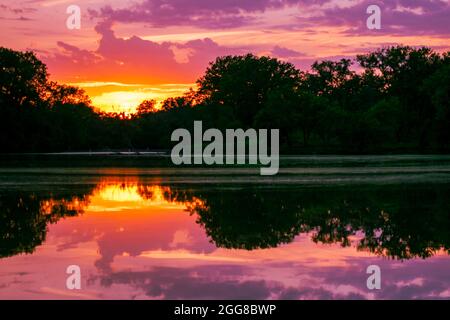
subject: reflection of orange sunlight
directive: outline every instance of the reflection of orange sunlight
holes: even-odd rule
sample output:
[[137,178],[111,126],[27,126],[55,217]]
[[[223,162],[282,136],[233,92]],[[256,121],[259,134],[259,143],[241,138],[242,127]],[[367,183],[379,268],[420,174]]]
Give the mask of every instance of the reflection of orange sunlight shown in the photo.
[[116,183],[107,182],[99,185],[99,186],[90,198],[90,203],[85,211],[117,211],[123,209],[147,209],[152,208],[185,210],[195,205],[201,205],[202,203],[198,198],[191,201],[179,201],[170,198],[172,188],[155,185],[139,185],[135,182],[129,180],[128,182]]
[[146,258],[156,259],[173,260],[171,259],[180,260],[196,261],[211,262],[235,262],[240,263],[244,262],[248,262],[251,260],[244,258],[236,257],[236,255],[216,254],[215,252],[211,254],[191,252],[187,250],[157,250],[153,251],[147,251],[142,253],[139,257]]
[[52,199],[44,201],[40,204],[40,213],[44,215],[51,215],[57,208],[64,207],[68,211],[79,212],[83,212],[85,207],[88,205],[89,200],[84,199],[80,199],[76,197],[72,197],[74,198],[68,200],[64,199],[60,200],[56,200]]
[[97,194],[94,195],[93,200],[98,198],[103,200],[119,202],[133,201],[144,202],[144,199],[138,194],[136,185],[122,185],[108,185],[99,190]]

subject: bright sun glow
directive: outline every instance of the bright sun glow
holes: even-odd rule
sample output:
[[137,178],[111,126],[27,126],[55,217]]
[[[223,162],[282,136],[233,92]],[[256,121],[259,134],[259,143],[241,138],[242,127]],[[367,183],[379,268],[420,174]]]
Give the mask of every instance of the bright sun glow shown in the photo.
[[116,92],[110,92],[101,94],[101,95],[92,97],[92,102],[95,107],[99,108],[103,111],[108,112],[124,112],[128,114],[135,112],[136,108],[143,100],[150,99],[154,99],[158,98],[157,96],[150,94],[142,92],[135,92],[120,91]]
[[71,83],[71,85],[77,86],[85,90],[91,98],[93,106],[105,112],[114,112],[130,114],[134,113],[138,105],[145,100],[156,100],[157,104],[170,97],[181,96],[191,88],[194,87],[194,84],[168,84],[156,85],[134,84],[128,84],[109,82],[86,82],[84,83]]

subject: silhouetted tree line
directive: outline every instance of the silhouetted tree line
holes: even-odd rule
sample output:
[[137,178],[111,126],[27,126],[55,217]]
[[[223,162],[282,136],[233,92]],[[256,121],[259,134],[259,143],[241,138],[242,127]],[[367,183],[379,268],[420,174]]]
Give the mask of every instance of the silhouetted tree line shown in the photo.
[[204,75],[197,82],[197,88],[180,97],[169,98],[158,107],[154,101],[143,101],[133,116],[103,113],[95,110],[85,93],[77,88],[49,81],[46,66],[31,52],[19,52],[0,47],[0,148],[2,152],[20,152],[125,149],[170,149],[170,134],[177,128],[192,128],[194,120],[202,120],[205,128],[280,128],[282,151],[286,153],[320,152],[366,153],[389,152],[449,152],[450,145],[450,53],[439,54],[428,48],[396,46],[357,56],[355,60],[325,61],[314,63],[308,72],[299,71],[292,64],[268,57],[257,57],[253,55],[218,57],[207,69]]

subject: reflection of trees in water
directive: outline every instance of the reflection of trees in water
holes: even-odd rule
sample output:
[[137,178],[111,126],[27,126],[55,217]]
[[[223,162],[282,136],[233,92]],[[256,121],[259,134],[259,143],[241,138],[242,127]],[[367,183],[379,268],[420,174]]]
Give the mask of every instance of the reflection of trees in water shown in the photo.
[[195,208],[191,211],[198,214],[197,222],[204,226],[207,233],[218,247],[242,249],[268,248],[291,242],[301,231],[301,219],[302,209],[294,193],[286,193],[281,196],[275,192],[270,193],[254,191],[228,191],[209,194],[199,197],[205,201],[203,206]]
[[193,193],[188,190],[182,190],[174,188],[167,186],[158,186],[154,185],[138,184],[137,189],[138,194],[144,199],[148,200],[152,200],[155,196],[155,191],[160,192],[164,199],[169,202],[178,203],[182,203],[191,202],[195,198]]
[[[359,250],[367,250],[378,255],[402,259],[431,256],[441,249],[450,251],[450,205],[446,199],[450,191],[450,186],[404,186],[345,188],[283,188],[275,189],[253,188],[209,190],[205,188],[199,188],[159,186],[140,183],[135,190],[141,198],[150,200],[158,196],[169,202],[184,204],[189,212],[197,217],[196,222],[204,227],[207,234],[218,247],[245,249],[271,248],[291,241],[301,233],[309,233],[314,241],[320,243],[338,243],[345,247],[351,245],[353,238]],[[23,253],[32,253],[36,247],[44,242],[48,224],[57,222],[61,217],[78,215],[88,205],[94,186],[80,190],[56,195],[19,192],[3,192],[0,196],[0,258]]]
[[349,237],[357,234],[359,230],[363,233],[357,244],[359,249],[366,250],[379,255],[402,259],[407,259],[417,257],[424,258],[432,256],[441,249],[450,250],[450,206],[446,200],[450,190],[448,186],[434,187],[428,188],[424,186],[410,186],[408,187],[388,187],[368,189],[360,189],[348,190],[345,195],[338,191],[333,195],[324,192],[322,199],[324,204],[328,206],[318,210],[306,210],[304,217],[313,232],[313,241],[327,243],[342,243],[342,245],[349,245]]
[[450,205],[447,200],[450,186],[428,187],[421,186],[399,187],[387,187],[346,189],[340,188],[287,189],[271,190],[259,189],[218,192],[202,192],[196,196],[203,200],[203,206],[190,210],[198,215],[197,222],[204,226],[207,233],[218,247],[246,249],[269,248],[292,241],[299,233],[311,233],[312,240],[319,243],[339,243],[343,246],[351,246],[351,238],[356,239],[358,249],[393,258],[406,259],[417,257],[425,258],[433,255],[441,249],[450,251]]
[[[161,195],[166,202],[172,203],[183,204],[186,208],[187,211],[192,212],[195,210],[200,210],[204,205],[203,201],[198,197],[197,197],[195,192],[191,189],[187,188],[182,189],[173,187],[138,184],[137,188],[137,192],[143,199],[150,200],[154,200],[155,197]],[[156,190],[158,192],[157,196],[155,193]]]
[[77,193],[69,192],[71,193],[58,195],[20,192],[18,193],[8,192],[0,194],[0,258],[12,256],[23,253],[30,253],[34,252],[35,248],[40,245],[45,241],[48,227],[49,224],[55,223],[63,217],[70,216],[75,216],[83,212],[89,201],[89,195],[93,190],[87,188]]

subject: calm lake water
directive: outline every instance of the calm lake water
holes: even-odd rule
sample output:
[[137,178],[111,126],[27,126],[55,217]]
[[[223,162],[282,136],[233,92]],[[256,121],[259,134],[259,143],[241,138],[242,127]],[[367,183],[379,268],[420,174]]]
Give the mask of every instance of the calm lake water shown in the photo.
[[[450,156],[327,157],[288,157],[283,159],[280,174],[274,177],[260,177],[256,168],[161,168],[122,166],[53,165],[31,166],[19,161],[0,166],[0,299],[7,299],[247,299],[450,299]],[[66,285],[68,265],[80,265],[82,278],[82,290],[67,290]],[[371,265],[379,265],[382,275],[381,290],[368,290],[366,283],[368,276],[366,269]]]

